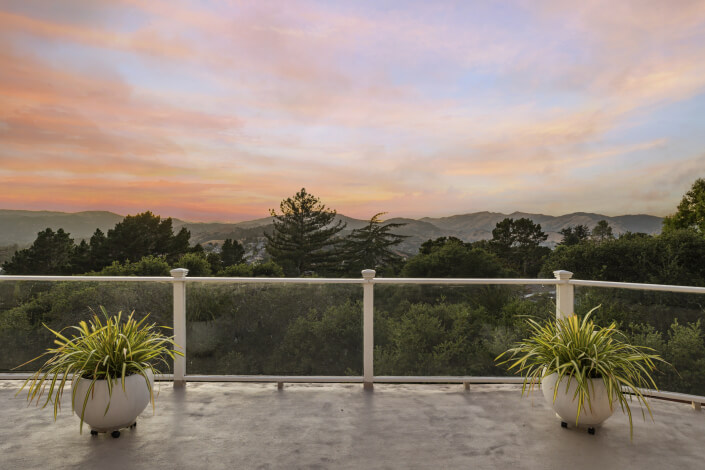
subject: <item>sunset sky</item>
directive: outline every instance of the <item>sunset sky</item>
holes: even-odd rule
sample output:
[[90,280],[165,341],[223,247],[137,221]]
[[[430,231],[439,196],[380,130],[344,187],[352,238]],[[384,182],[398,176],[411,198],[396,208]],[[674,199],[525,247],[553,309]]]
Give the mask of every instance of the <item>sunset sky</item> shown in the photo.
[[631,213],[669,214],[696,178],[705,176],[705,1],[562,1],[276,1],[0,0],[0,209],[107,210],[129,215],[146,210],[195,221],[237,221],[258,218],[303,187],[340,213],[364,219],[385,210],[389,217],[441,216],[481,211],[559,214],[584,210],[612,215]]

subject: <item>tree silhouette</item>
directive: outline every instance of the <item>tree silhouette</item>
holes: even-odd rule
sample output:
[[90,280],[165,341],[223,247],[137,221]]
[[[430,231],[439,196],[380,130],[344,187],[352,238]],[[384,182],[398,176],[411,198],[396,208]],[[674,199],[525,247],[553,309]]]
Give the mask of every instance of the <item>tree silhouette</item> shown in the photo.
[[37,238],[29,248],[18,251],[14,254],[11,260],[3,265],[4,270],[9,274],[21,275],[26,274],[57,275],[72,274],[71,262],[75,247],[73,239],[61,228],[54,232],[50,227],[45,230],[39,232]]
[[355,229],[345,241],[342,247],[342,260],[344,264],[346,273],[359,276],[362,269],[375,269],[381,272],[387,267],[398,262],[403,259],[391,249],[402,242],[407,236],[391,233],[391,230],[407,225],[403,223],[390,223],[382,225],[383,221],[380,217],[385,213],[377,213],[370,220],[367,226],[360,229]]
[[588,226],[584,225],[579,225],[575,226],[570,226],[560,230],[559,232],[562,236],[562,241],[558,244],[561,245],[570,246],[578,244],[589,239],[590,233]]
[[283,267],[286,274],[292,276],[299,276],[310,271],[320,274],[332,268],[335,263],[336,254],[333,250],[340,240],[335,236],[347,226],[341,220],[334,222],[336,211],[328,209],[318,198],[308,193],[303,187],[297,194],[280,202],[281,214],[277,214],[273,208],[269,213],[274,217],[273,224],[273,232],[264,234],[267,240],[266,251],[276,263]]
[[172,218],[162,219],[148,211],[134,216],[128,215],[112,229],[108,230],[107,241],[110,259],[114,261],[138,260],[145,256],[165,256],[168,262],[172,262],[189,251],[189,242],[190,234],[188,230],[183,228],[174,236]]
[[221,255],[222,265],[224,268],[245,262],[244,261],[245,248],[236,240],[226,239],[223,244],[221,250]]
[[549,237],[542,230],[540,224],[535,224],[531,219],[525,218],[516,219],[506,218],[497,224],[492,233],[493,237],[488,245],[492,251],[507,262],[508,266],[520,272],[525,276],[533,276],[537,274],[545,258],[550,252],[550,248],[539,246]]
[[591,235],[591,239],[597,243],[601,243],[608,240],[614,239],[614,235],[611,227],[605,219],[599,221],[592,231]]

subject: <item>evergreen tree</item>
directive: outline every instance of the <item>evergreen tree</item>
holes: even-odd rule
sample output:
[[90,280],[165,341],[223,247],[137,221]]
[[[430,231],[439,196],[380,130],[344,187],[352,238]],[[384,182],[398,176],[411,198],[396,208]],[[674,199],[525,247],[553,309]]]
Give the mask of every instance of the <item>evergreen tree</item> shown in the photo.
[[590,231],[587,225],[578,225],[564,228],[559,231],[563,238],[559,244],[560,245],[570,246],[578,244],[589,239],[590,235]]
[[64,230],[60,228],[55,233],[51,228],[47,229],[39,233],[31,247],[16,252],[10,261],[2,265],[7,274],[28,275],[33,274],[40,275],[64,275],[74,273],[71,263],[75,248],[74,242]]
[[282,201],[280,205],[281,214],[277,214],[275,210],[270,210],[270,214],[274,217],[273,224],[273,232],[264,234],[267,240],[266,251],[276,263],[283,267],[286,274],[292,276],[299,276],[304,273],[310,271],[322,273],[330,269],[335,262],[336,254],[333,250],[340,240],[336,236],[346,225],[342,221],[334,222],[336,211],[327,209],[318,198],[308,193],[304,188],[293,196]]
[[492,232],[493,237],[490,243],[500,254],[509,252],[513,248],[529,248],[538,246],[547,239],[547,234],[542,231],[540,224],[536,224],[528,218],[522,218],[515,220],[510,218],[506,218],[497,224],[495,228]]
[[538,273],[545,258],[550,252],[550,248],[539,246],[548,238],[547,234],[543,232],[540,224],[536,224],[528,218],[522,218],[515,220],[510,218],[506,218],[498,223],[492,233],[493,237],[489,244],[490,249],[506,262],[508,266],[520,272],[525,276],[534,276]]
[[342,260],[347,274],[359,276],[362,269],[376,269],[379,275],[383,273],[384,268],[399,262],[402,258],[391,249],[402,242],[407,237],[389,232],[393,229],[407,225],[402,223],[391,223],[382,225],[383,221],[379,218],[385,213],[377,213],[370,220],[367,226],[360,229],[355,229],[345,241],[342,247]]
[[430,239],[420,245],[419,254],[430,254],[437,248],[443,247],[446,243],[453,242],[459,244],[465,244],[459,238],[451,236],[445,237],[439,237],[435,239]]
[[514,246],[522,248],[523,247],[537,247],[543,242],[547,240],[548,235],[544,232],[543,232],[540,224],[536,224],[528,218],[521,218],[514,221],[513,228],[514,242]]
[[89,244],[84,240],[82,240],[79,245],[74,246],[71,263],[73,273],[85,273],[92,270],[92,262]]
[[493,252],[494,252],[500,257],[504,259],[509,259],[510,257],[512,247],[514,246],[515,240],[513,232],[514,219],[506,218],[505,219],[497,223],[495,228],[492,232],[492,238],[489,244]]
[[187,253],[194,253],[203,254],[205,257],[205,250],[203,246],[199,243],[187,249]]
[[106,236],[100,229],[96,229],[90,240],[90,253],[91,265],[89,270],[99,270],[106,266],[110,265],[112,261]]
[[245,250],[242,244],[241,244],[236,240],[226,238],[221,249],[221,258],[223,267],[239,264],[245,262],[244,258]]

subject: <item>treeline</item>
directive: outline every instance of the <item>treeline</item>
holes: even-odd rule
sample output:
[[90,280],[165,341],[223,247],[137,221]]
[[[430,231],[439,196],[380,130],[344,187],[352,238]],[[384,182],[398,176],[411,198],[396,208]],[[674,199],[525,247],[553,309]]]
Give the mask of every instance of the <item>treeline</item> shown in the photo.
[[244,246],[237,240],[228,239],[214,250],[206,250],[199,244],[190,247],[190,233],[185,227],[174,233],[171,217],[164,219],[149,212],[126,217],[105,234],[98,228],[89,240],[76,244],[63,229],[42,231],[30,248],[17,251],[2,267],[7,274],[77,274],[162,276],[174,267],[188,268],[190,276],[276,276],[359,277],[361,269],[374,268],[380,277],[551,277],[554,269],[572,270],[577,278],[616,281],[705,285],[705,238],[700,227],[703,185],[698,179],[674,215],[665,219],[663,234],[654,236],[640,233],[626,233],[616,237],[607,221],[601,221],[593,228],[581,225],[561,229],[562,239],[554,251],[543,245],[547,238],[540,225],[527,218],[507,218],[496,224],[490,240],[468,243],[454,237],[443,237],[423,243],[415,256],[406,258],[395,249],[405,237],[393,232],[404,224],[384,223],[381,213],[375,214],[364,227],[354,230],[346,236],[340,236],[347,225],[335,217],[336,213],[304,189],[281,202],[279,212],[272,210],[273,228],[265,237],[265,262],[246,263]]
[[56,232],[49,228],[39,233],[37,238],[29,248],[16,251],[10,260],[3,264],[3,269],[6,274],[29,275],[70,275],[79,274],[115,276],[119,275],[168,276],[171,268],[178,267],[188,268],[192,276],[222,275],[227,276],[283,276],[283,270],[273,263],[247,264],[244,257],[245,253],[244,247],[236,240],[226,239],[218,252],[208,252],[199,244],[190,247],[190,233],[185,227],[174,233],[171,217],[163,219],[148,211],[134,216],[128,215],[105,234],[98,228],[88,242],[84,240],[77,244],[61,227]]

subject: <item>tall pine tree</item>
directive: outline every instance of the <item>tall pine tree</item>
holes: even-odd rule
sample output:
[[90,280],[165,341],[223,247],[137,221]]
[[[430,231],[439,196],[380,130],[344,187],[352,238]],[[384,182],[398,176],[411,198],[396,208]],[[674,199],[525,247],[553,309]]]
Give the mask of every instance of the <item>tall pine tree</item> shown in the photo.
[[287,276],[299,276],[307,272],[313,272],[317,274],[323,274],[329,271],[336,263],[337,253],[333,250],[341,240],[335,236],[345,228],[346,224],[340,220],[335,224],[336,211],[328,209],[318,198],[308,193],[304,188],[293,196],[282,201],[280,205],[281,214],[277,214],[273,208],[269,213],[274,217],[272,233],[264,233],[267,240],[266,250],[275,262],[283,267]]

